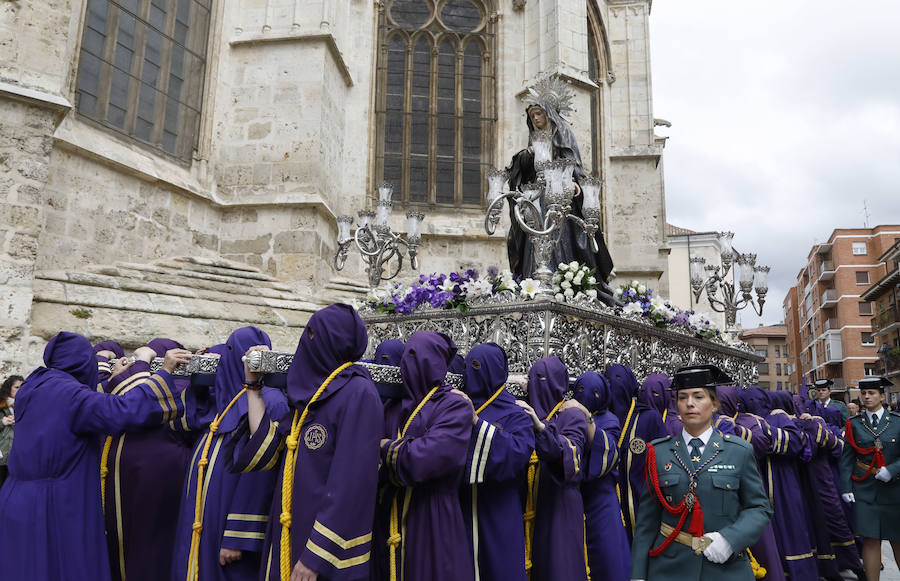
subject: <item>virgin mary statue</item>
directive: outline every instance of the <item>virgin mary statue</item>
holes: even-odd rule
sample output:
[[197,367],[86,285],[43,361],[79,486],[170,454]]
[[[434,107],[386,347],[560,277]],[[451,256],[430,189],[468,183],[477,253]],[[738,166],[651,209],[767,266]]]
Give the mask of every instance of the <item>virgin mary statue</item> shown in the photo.
[[[529,129],[529,146],[514,155],[507,171],[510,190],[518,190],[525,184],[533,183],[537,178],[534,162],[534,152],[531,142],[535,131],[549,131],[552,136],[552,159],[573,159],[576,165],[573,174],[576,185],[576,194],[572,201],[571,212],[583,219],[581,190],[577,185],[585,176],[580,153],[571,124],[563,117],[571,108],[570,104],[573,94],[567,84],[560,77],[553,76],[541,81],[531,88],[524,99],[526,110],[526,122]],[[569,220],[565,220],[558,233],[558,240],[554,248],[551,263],[551,268],[562,262],[578,261],[595,270],[597,280],[607,284],[613,265],[601,231],[597,232],[598,253],[593,252],[587,236]],[[508,237],[508,254],[511,271],[524,277],[530,277],[535,269],[533,247],[512,214],[511,225]],[[540,208],[546,207],[541,198]]]

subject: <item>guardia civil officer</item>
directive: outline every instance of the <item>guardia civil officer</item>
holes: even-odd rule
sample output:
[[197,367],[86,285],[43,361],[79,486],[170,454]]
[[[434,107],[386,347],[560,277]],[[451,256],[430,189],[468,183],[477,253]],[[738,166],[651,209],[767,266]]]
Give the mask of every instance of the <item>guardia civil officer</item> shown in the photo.
[[631,579],[659,581],[674,580],[754,580],[746,548],[757,541],[771,517],[772,513],[750,444],[738,437],[723,434],[712,428],[713,415],[719,404],[715,386],[732,383],[731,379],[714,365],[702,365],[680,368],[673,377],[672,387],[676,392],[677,409],[684,424],[682,433],[655,440],[647,449],[647,483],[639,507],[632,549]]
[[830,379],[821,379],[814,382],[814,387],[816,391],[816,399],[825,407],[831,407],[837,409],[840,413],[844,422],[851,416],[847,407],[842,401],[831,398],[831,387],[834,382]]
[[882,539],[890,541],[895,558],[900,558],[900,414],[889,411],[883,406],[885,399],[884,388],[892,384],[886,378],[871,377],[859,380],[860,397],[865,411],[847,420],[845,432],[845,444],[842,451],[840,472],[842,500],[853,504],[854,532],[863,539],[862,555],[864,568],[869,581],[878,581],[880,573]]

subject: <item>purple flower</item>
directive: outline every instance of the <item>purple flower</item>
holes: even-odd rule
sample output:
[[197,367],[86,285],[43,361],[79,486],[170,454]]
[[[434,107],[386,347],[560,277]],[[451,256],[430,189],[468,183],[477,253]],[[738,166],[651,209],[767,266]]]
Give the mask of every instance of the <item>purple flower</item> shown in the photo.
[[489,279],[493,279],[498,277],[499,275],[499,269],[497,266],[493,265],[488,267],[487,271],[487,275]]

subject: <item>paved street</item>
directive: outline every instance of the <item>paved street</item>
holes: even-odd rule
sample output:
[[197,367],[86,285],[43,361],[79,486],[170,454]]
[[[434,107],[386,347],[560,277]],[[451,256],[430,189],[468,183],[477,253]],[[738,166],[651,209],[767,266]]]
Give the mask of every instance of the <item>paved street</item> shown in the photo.
[[[889,543],[883,541],[882,548],[882,559],[885,567],[881,574],[880,581],[900,581],[900,570],[894,559]],[[854,579],[854,576],[850,573],[845,573],[845,579],[850,580]]]

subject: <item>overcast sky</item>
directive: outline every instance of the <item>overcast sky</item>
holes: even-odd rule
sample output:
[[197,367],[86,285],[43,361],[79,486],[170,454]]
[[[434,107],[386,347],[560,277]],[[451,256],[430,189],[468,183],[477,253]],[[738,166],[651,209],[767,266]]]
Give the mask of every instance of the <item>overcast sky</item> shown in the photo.
[[698,231],[734,230],[734,244],[745,252],[757,252],[758,262],[772,266],[766,309],[761,319],[745,310],[738,315],[744,327],[783,320],[782,302],[814,243],[825,241],[835,227],[862,227],[865,223],[864,199],[868,207],[868,226],[900,221],[900,0],[878,0],[862,3],[831,0],[771,0],[753,3],[717,0],[655,0],[650,23],[654,116],[672,122],[672,128],[659,127],[657,133],[669,136],[664,156],[668,222]]

